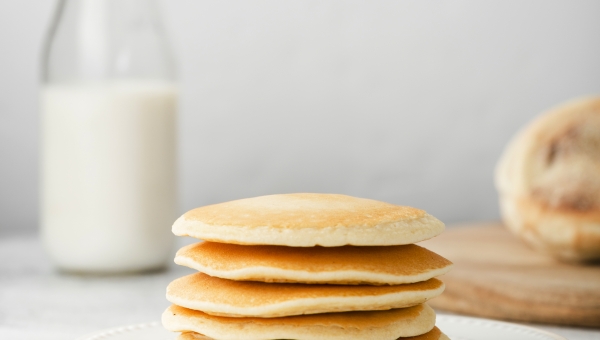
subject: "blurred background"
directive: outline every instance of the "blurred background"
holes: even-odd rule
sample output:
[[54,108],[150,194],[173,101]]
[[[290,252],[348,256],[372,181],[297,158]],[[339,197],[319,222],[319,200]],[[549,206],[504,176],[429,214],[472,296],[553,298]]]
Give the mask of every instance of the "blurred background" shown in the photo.
[[[169,227],[178,214],[198,206],[260,195],[291,192],[339,193],[423,208],[449,225],[476,221],[483,222],[448,230],[424,245],[455,262],[455,269],[443,278],[448,288],[434,309],[514,321],[566,325],[572,328],[544,327],[575,340],[598,339],[600,331],[577,329],[572,326],[600,327],[600,266],[565,264],[527,247],[498,223],[498,196],[493,180],[495,165],[511,137],[538,114],[571,98],[600,94],[600,1],[535,0],[523,1],[401,1],[155,0],[130,0],[0,1],[0,338],[62,340],[116,326],[157,320],[168,304],[163,295],[168,283],[192,270],[172,263],[175,249],[195,240],[173,237]],[[566,146],[568,153],[551,161],[532,157],[505,177],[536,176],[552,171],[547,187],[599,202],[598,153],[600,98],[586,103],[588,120],[577,120],[577,129],[535,147],[556,153]],[[514,204],[509,227],[522,227],[542,238],[548,235],[580,261],[599,258],[597,205],[578,211],[572,219],[553,213],[569,211],[554,206],[536,223],[525,223],[523,216],[536,215],[538,205],[523,205],[524,194],[504,191],[504,207]],[[522,170],[540,160],[544,161],[537,174]],[[560,121],[567,122],[578,114],[572,108]],[[545,228],[555,222],[564,229]],[[593,216],[582,220],[577,213]]]
[[[596,1],[403,1],[212,1],[176,0],[158,2],[178,61],[180,88],[180,105],[178,126],[179,208],[181,212],[197,206],[239,198],[282,192],[324,192],[341,193],[423,208],[447,223],[498,219],[497,196],[493,184],[493,169],[502,149],[514,132],[543,110],[573,97],[600,92],[600,46],[598,42],[600,2]],[[56,2],[53,0],[0,1],[0,192],[0,235],[36,230],[38,221],[39,109],[39,80],[42,46]]]

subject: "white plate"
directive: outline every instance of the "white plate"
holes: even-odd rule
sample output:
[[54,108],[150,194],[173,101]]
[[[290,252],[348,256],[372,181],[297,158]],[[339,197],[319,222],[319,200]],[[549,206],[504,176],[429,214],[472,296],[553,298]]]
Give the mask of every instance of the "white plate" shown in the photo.
[[106,330],[79,338],[76,340],[152,340],[172,340],[176,338],[178,334],[168,331],[162,327],[163,326],[159,321],[150,323],[126,326]]
[[510,323],[477,318],[449,315],[437,315],[436,322],[436,326],[452,340],[549,340],[568,340],[563,337],[546,331],[531,327]]
[[[448,315],[438,315],[436,325],[452,340],[562,340],[567,340],[562,337],[549,332],[530,327],[509,323],[476,318]],[[77,340],[171,340],[175,339],[177,335],[164,329],[159,322],[150,323],[121,327],[103,331],[95,334],[83,337]]]

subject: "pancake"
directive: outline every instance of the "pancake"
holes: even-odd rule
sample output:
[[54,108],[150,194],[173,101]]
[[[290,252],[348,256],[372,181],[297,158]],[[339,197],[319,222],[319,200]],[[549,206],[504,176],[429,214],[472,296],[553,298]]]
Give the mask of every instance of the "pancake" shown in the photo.
[[[432,330],[424,334],[411,337],[401,337],[396,340],[449,340],[436,326]],[[182,334],[175,340],[215,340],[198,333],[191,332],[187,332]]]
[[414,245],[358,247],[354,246],[332,247],[317,247],[253,246],[209,242],[201,242],[184,247],[177,252],[175,263],[189,267],[212,276],[233,280],[247,280],[251,281],[344,284],[392,285],[425,281],[448,272],[452,265],[450,261],[424,248]]
[[212,338],[210,338],[199,333],[191,332],[184,332],[183,334],[182,332],[176,340],[215,340]]
[[282,339],[324,340],[395,340],[400,337],[408,337],[424,334],[432,330],[435,324],[435,313],[426,303],[408,308],[396,309],[381,311],[368,311],[318,314],[273,318],[231,318],[211,315],[174,305],[170,306],[162,315],[162,323],[166,329],[177,332],[194,332],[206,335],[211,338],[225,340],[241,339],[247,340]]
[[238,244],[254,244],[305,247],[321,246],[332,247],[348,245],[369,246],[399,245],[416,243],[433,237],[441,233],[445,224],[424,211],[415,208],[395,205],[378,201],[334,194],[304,194],[287,194],[264,196],[233,201],[196,208],[182,215],[173,225],[173,233],[180,236],[189,236],[209,241]]
[[434,278],[427,281],[409,284],[386,286],[360,285],[314,285],[283,283],[270,283],[247,281],[234,281],[212,277],[202,273],[196,273],[174,280],[167,288],[166,299],[174,304],[191,309],[202,311],[209,314],[232,317],[274,317],[305,314],[367,310],[382,310],[407,307],[417,305],[441,294],[445,285],[439,280]]

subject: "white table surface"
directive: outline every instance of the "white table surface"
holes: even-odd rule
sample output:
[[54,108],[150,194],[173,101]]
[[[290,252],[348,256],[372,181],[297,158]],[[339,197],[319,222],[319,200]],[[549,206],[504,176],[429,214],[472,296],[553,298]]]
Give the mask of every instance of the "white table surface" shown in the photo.
[[[165,271],[140,275],[97,277],[99,276],[77,276],[60,274],[53,270],[42,249],[39,240],[33,235],[26,236],[6,236],[0,239],[0,339],[13,340],[72,340],[89,333],[112,327],[159,320],[162,312],[170,304],[164,299],[166,285],[173,279],[192,272],[191,270],[173,265]],[[571,340],[585,340],[600,339],[600,330],[532,325],[562,335]]]

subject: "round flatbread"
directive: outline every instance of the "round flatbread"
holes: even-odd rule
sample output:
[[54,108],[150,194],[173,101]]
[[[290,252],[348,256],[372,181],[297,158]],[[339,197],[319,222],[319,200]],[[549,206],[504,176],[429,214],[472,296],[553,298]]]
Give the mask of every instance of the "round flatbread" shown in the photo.
[[424,334],[432,330],[435,324],[435,312],[424,303],[413,307],[380,311],[368,311],[318,314],[273,318],[234,318],[215,316],[174,305],[170,306],[162,315],[162,323],[166,329],[177,332],[194,332],[203,334],[210,338],[225,340],[301,339],[306,340],[395,340],[401,337],[410,337]]
[[189,267],[212,276],[226,279],[271,282],[287,282],[316,284],[348,284],[393,285],[425,281],[429,279],[446,273],[452,268],[452,262],[426,249],[416,245],[360,247],[354,246],[330,247],[301,247],[267,246],[256,245],[252,246],[209,242],[201,242],[184,247],[177,252],[175,263]]
[[411,244],[431,238],[441,233],[445,227],[443,223],[423,210],[366,199],[334,194],[305,194],[287,194],[264,196],[239,200],[197,208],[187,212],[175,222],[172,229],[175,234],[181,236],[189,236],[205,240],[224,243],[277,245],[299,247],[327,246],[332,247],[348,245],[369,246],[381,246]]
[[215,315],[234,317],[274,317],[305,314],[366,310],[383,310],[413,306],[424,302],[441,294],[444,289],[444,283],[434,278],[427,281],[409,284],[388,286],[358,285],[315,285],[280,283],[270,283],[246,281],[234,281],[212,277],[202,273],[196,273],[175,280],[168,285],[166,297],[169,301],[177,305]]
[[[400,337],[395,340],[449,340],[446,335],[441,332],[436,326],[432,330],[424,334],[411,337]],[[176,340],[215,340],[213,339],[198,333],[192,332],[186,332],[181,334]]]

